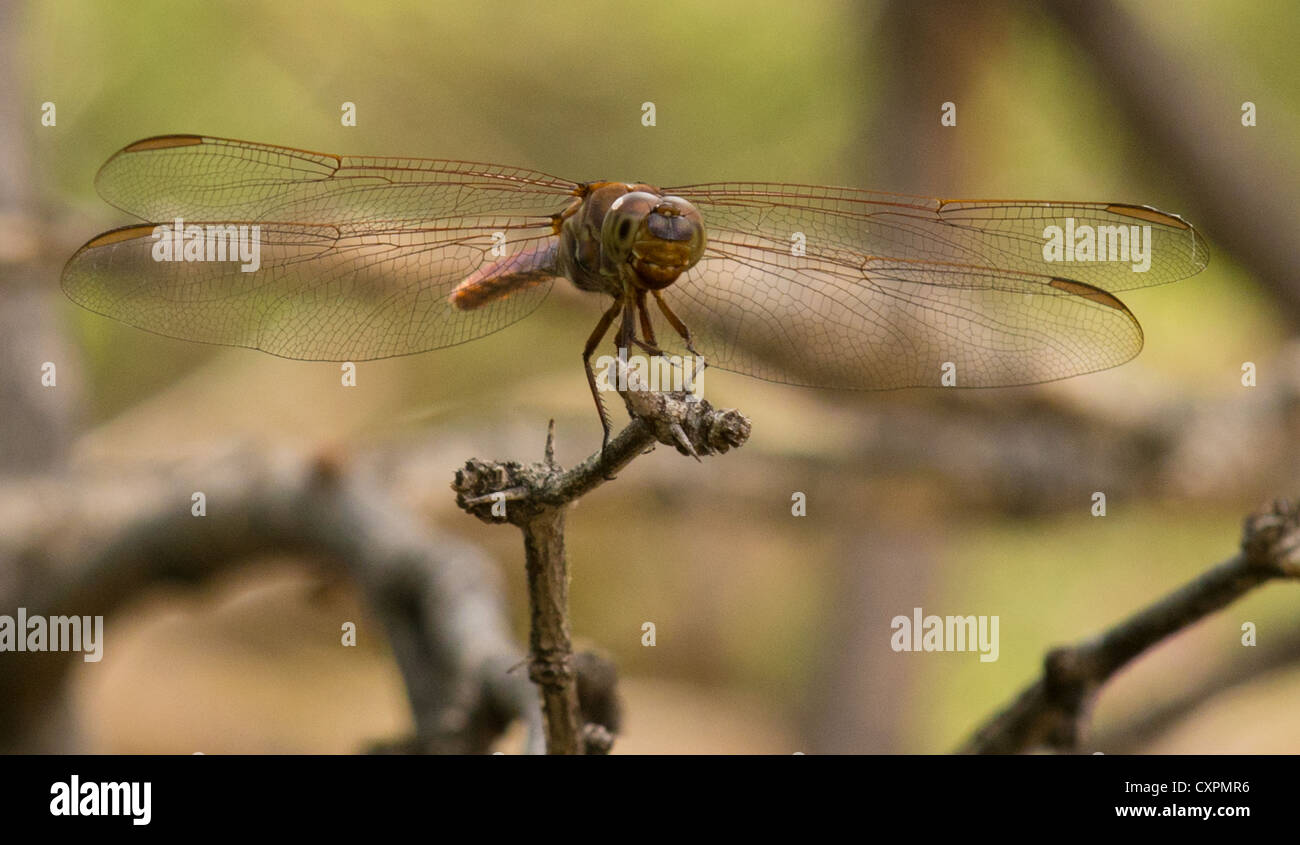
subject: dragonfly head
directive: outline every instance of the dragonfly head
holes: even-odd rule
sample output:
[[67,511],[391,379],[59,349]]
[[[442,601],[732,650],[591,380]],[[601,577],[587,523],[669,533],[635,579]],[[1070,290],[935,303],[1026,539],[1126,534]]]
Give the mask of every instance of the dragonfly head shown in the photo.
[[652,290],[665,288],[698,262],[705,248],[706,236],[701,215],[693,205],[680,197],[659,195],[644,191],[632,191],[617,198],[611,205],[602,223],[602,246],[606,256],[616,264],[630,264],[640,287]]

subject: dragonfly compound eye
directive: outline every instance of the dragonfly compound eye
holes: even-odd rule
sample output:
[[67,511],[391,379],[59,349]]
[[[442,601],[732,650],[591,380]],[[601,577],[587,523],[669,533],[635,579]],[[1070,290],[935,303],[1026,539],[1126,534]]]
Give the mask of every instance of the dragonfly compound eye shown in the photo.
[[673,283],[680,275],[698,262],[704,251],[706,236],[701,216],[694,206],[679,197],[660,197],[647,215],[631,249],[630,261],[643,287],[654,290],[663,288]]
[[610,206],[602,223],[602,244],[608,257],[618,264],[628,260],[643,224],[647,217],[660,201],[659,196],[643,191],[633,191],[618,197]]

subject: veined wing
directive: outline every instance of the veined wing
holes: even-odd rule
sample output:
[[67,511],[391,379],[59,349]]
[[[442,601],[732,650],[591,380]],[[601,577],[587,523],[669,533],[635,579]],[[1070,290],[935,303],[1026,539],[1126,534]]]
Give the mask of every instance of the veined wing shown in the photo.
[[146,139],[127,146],[107,161],[96,177],[96,187],[105,200],[132,215],[154,222],[169,222],[176,217],[198,220],[270,221],[320,224],[375,223],[388,228],[392,223],[494,215],[541,216],[562,211],[578,184],[533,171],[482,163],[412,158],[341,156],[249,142],[192,135],[173,135]]
[[800,258],[741,243],[712,241],[702,261],[665,293],[670,303],[696,337],[696,346],[713,366],[777,382],[852,389],[882,389],[940,385],[945,366],[952,363],[956,386],[983,387],[1039,383],[1112,367],[1131,359],[1142,349],[1142,329],[1127,308],[1112,294],[1076,281],[1004,270],[889,259],[865,259],[860,267],[813,257]]
[[[427,351],[484,336],[528,315],[542,302],[551,285],[541,279],[554,265],[552,216],[567,205],[578,185],[543,174],[486,164],[436,160],[339,156],[232,140],[184,135],[153,138],[132,144],[112,157],[97,175],[97,187],[108,202],[154,223],[241,229],[259,226],[260,259],[256,269],[245,273],[237,261],[156,260],[154,225],[130,226],[100,235],[81,248],[66,265],[61,285],[71,299],[86,308],[146,330],[187,340],[255,348],[285,357],[319,360],[362,360]],[[539,277],[534,285],[472,312],[457,311],[446,302],[449,291],[480,267],[505,255],[524,255]]]
[[[784,383],[862,389],[939,385],[946,364],[952,364],[957,386],[1004,386],[1049,381],[1115,366],[1135,356],[1143,346],[1140,324],[1112,291],[1173,281],[1199,272],[1209,259],[1203,239],[1183,220],[1148,208],[1112,204],[934,200],[844,189],[754,184],[669,188],[698,205],[710,236],[703,260],[665,293],[697,338],[696,347],[718,367]],[[1135,272],[1130,262],[1046,261],[1044,228],[1065,225],[1078,226],[1150,226],[1148,271]]]
[[[1111,292],[1168,283],[1194,275],[1208,264],[1208,250],[1202,237],[1183,219],[1148,207],[1116,203],[1001,200],[948,200],[841,188],[761,183],[723,183],[665,188],[698,206],[709,234],[733,232],[760,246],[790,250],[797,232],[809,255],[834,255],[841,250],[864,256],[883,256],[975,266],[1071,278]],[[1062,259],[1048,260],[1043,252],[1053,233],[1051,227],[1059,228],[1062,241],[1072,232],[1074,241],[1091,237],[1095,257],[1099,251],[1108,260],[1083,260],[1073,251]],[[1144,244],[1132,243],[1132,227],[1138,227]]]
[[[153,225],[129,226],[100,235],[78,250],[65,266],[61,284],[69,298],[90,310],[155,333],[193,341],[254,348],[283,357],[311,360],[363,360],[410,354],[453,345],[494,332],[528,315],[542,302],[552,285],[546,280],[471,312],[458,311],[447,302],[450,291],[485,261],[499,244],[493,235],[504,233],[509,254],[526,250],[537,267],[553,266],[555,240],[549,219],[513,222],[498,216],[487,220],[442,221],[427,226],[382,229],[371,223],[330,226],[286,223],[258,223],[259,267],[245,273],[238,261],[157,261]],[[195,224],[239,227],[246,224]]]

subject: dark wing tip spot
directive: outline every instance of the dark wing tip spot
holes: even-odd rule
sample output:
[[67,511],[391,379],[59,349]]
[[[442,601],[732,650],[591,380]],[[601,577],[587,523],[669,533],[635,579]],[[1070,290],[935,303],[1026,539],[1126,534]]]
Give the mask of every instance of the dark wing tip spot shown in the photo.
[[198,145],[203,143],[203,136],[179,134],[181,135],[171,135],[157,136],[134,142],[123,149],[122,153],[129,153]]
[[154,223],[126,226],[106,232],[97,236],[81,247],[79,253],[90,249],[144,237],[151,237],[156,226]]
[[1074,280],[1054,276],[1049,283],[1052,287],[1072,295],[1078,296],[1125,313],[1132,316],[1126,305],[1111,293],[1091,285]]
[[1157,224],[1185,230],[1192,229],[1191,225],[1178,216],[1166,213],[1150,207],[1124,204],[1111,204],[1106,207],[1107,212],[1142,220]]

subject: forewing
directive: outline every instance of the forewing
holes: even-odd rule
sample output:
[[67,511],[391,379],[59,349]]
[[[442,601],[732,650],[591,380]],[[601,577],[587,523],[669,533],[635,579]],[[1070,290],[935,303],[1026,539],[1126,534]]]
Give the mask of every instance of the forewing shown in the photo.
[[118,152],[102,167],[96,178],[97,189],[108,202],[131,214],[152,222],[168,222],[172,219],[266,221],[321,224],[374,223],[388,229],[395,223],[419,223],[442,219],[496,215],[543,216],[562,211],[578,184],[533,171],[481,163],[429,159],[340,156],[235,140],[175,134],[140,141]]
[[[812,255],[833,255],[840,249],[861,255],[959,264],[1070,278],[1113,292],[1172,282],[1198,273],[1208,264],[1208,250],[1202,237],[1183,219],[1148,207],[1115,203],[996,200],[946,200],[839,188],[761,183],[728,183],[667,188],[698,206],[708,231],[728,239],[728,231],[774,249],[791,249],[798,239]],[[1150,227],[1150,267],[1135,269],[1142,261],[1048,261],[1043,253],[1049,227],[1065,228],[1069,219],[1077,232],[1083,225],[1122,238],[1119,228]]]

